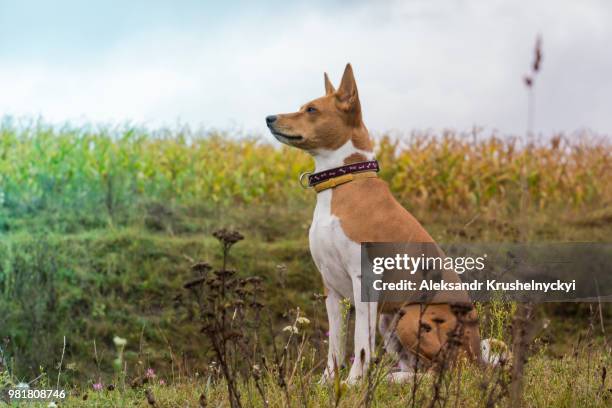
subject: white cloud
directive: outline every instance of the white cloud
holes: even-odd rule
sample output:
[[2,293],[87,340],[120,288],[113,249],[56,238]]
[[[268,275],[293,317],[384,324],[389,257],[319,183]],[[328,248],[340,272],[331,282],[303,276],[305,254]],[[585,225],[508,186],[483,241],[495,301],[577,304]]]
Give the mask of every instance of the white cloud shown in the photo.
[[543,2],[512,1],[372,2],[356,6],[327,9],[323,6],[262,10],[229,20],[215,29],[190,25],[161,29],[141,27],[118,43],[82,60],[54,61],[47,59],[12,60],[0,65],[0,112],[15,115],[40,115],[52,121],[76,120],[113,121],[129,120],[154,126],[181,121],[209,127],[239,126],[264,133],[264,118],[267,114],[293,110],[307,100],[323,94],[322,72],[326,69],[337,83],[345,63],[351,61],[356,72],[367,126],[376,131],[451,127],[463,130],[477,124],[519,134],[525,127],[525,89],[520,80],[530,65],[533,42],[537,33],[542,33],[544,41],[543,71],[537,85],[536,128],[544,132],[590,127],[597,131],[612,133],[612,116],[608,113],[612,100],[612,54],[605,51],[612,39],[611,12],[607,2],[595,0],[581,2],[548,0]]

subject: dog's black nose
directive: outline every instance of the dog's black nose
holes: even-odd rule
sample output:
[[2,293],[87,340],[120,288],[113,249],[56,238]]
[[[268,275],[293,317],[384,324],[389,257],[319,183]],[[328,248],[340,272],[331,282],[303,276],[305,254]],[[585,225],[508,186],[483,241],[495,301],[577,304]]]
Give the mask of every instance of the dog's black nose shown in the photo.
[[269,125],[275,122],[277,118],[277,116],[275,115],[271,115],[266,117],[266,121],[267,125]]

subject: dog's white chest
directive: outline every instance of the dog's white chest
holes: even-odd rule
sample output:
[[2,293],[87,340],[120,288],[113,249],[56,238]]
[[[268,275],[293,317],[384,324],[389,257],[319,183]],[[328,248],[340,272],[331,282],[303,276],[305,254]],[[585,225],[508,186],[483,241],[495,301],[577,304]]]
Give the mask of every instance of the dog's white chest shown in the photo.
[[337,292],[343,297],[353,300],[353,292],[352,279],[354,275],[360,273],[360,246],[348,238],[342,229],[339,219],[331,213],[331,205],[332,189],[318,193],[313,219],[309,233],[310,248],[313,259],[327,286]]

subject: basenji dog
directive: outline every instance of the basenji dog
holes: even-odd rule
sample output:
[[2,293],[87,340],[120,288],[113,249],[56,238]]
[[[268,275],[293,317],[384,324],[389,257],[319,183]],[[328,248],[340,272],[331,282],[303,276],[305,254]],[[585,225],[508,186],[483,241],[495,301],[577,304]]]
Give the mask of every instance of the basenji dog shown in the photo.
[[[432,304],[428,305],[406,304],[383,309],[375,302],[363,302],[361,296],[361,242],[377,242],[434,243],[433,239],[415,218],[396,201],[385,182],[377,177],[378,164],[375,160],[372,141],[362,119],[362,111],[356,83],[351,65],[347,64],[337,91],[324,73],[325,95],[303,105],[297,112],[266,116],[267,126],[277,140],[287,145],[304,150],[314,157],[316,171],[308,177],[308,183],[318,194],[309,236],[310,251],[324,283],[329,327],[329,349],[324,379],[331,378],[345,359],[342,334],[343,314],[341,302],[347,298],[355,308],[354,359],[346,382],[353,383],[363,376],[374,353],[377,325],[384,340],[384,349],[397,355],[401,372],[410,372],[416,354],[424,361],[433,361],[445,344],[448,337],[457,324],[457,318],[449,304]],[[469,310],[464,325],[462,346],[473,359],[480,359],[480,343],[477,319],[474,310]]]

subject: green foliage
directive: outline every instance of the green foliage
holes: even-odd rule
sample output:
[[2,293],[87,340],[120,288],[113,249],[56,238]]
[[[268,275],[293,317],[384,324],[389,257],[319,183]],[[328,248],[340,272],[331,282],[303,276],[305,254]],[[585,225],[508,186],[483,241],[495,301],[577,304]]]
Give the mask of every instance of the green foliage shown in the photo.
[[[280,328],[286,325],[286,310],[298,307],[311,318],[322,340],[314,345],[322,350],[326,321],[323,304],[313,300],[313,294],[321,292],[320,278],[309,256],[307,236],[314,196],[297,185],[297,174],[313,167],[306,153],[271,145],[254,138],[231,137],[216,132],[201,134],[183,129],[153,132],[137,128],[54,128],[42,123],[19,127],[7,120],[0,126],[0,339],[2,348],[13,378],[35,378],[43,365],[54,378],[62,351],[63,335],[68,339],[62,380],[85,383],[114,381],[115,334],[126,338],[127,344],[121,356],[125,378],[153,365],[158,372],[185,375],[206,371],[206,351],[194,335],[200,328],[186,323],[173,306],[194,261],[218,262],[218,245],[209,233],[222,226],[238,228],[247,239],[235,249],[229,263],[243,276],[260,275],[271,290],[266,293],[267,311]],[[517,217],[523,168],[529,169],[526,179],[532,201],[529,222],[530,238],[557,240],[608,240],[610,235],[610,147],[606,142],[557,140],[523,150],[518,142],[493,138],[473,141],[451,132],[443,137],[419,136],[405,141],[381,138],[376,146],[383,173],[400,202],[417,214],[438,241],[516,239],[521,225]],[[488,336],[505,339],[504,329],[511,312],[507,305],[496,304],[481,311]],[[139,390],[122,394],[91,394],[92,401],[106,401],[106,406],[125,406],[124,401],[141,400]],[[154,393],[197,397],[201,384],[177,384],[176,389],[156,388]],[[224,402],[221,384],[210,385],[211,401]],[[328,390],[315,387],[317,401],[330,401]],[[581,332],[573,326],[560,340]],[[544,363],[535,373],[551,374]]]
[[[233,137],[217,132],[193,132],[187,129],[153,131],[127,126],[111,128],[71,127],[56,128],[41,122],[19,126],[6,118],[0,127],[0,231],[24,228],[30,231],[50,228],[60,232],[73,232],[114,225],[146,225],[155,229],[190,228],[176,219],[176,210],[189,209],[188,213],[215,213],[232,205],[306,207],[306,196],[296,181],[299,173],[311,169],[311,159],[301,151],[266,143],[251,137]],[[612,198],[612,187],[606,180],[612,169],[609,142],[586,135],[577,135],[571,140],[559,136],[546,143],[524,147],[517,139],[485,138],[463,135],[447,131],[442,135],[414,134],[409,138],[380,137],[376,148],[384,177],[398,198],[412,210],[449,210],[461,213],[495,211],[515,215],[525,186],[528,191],[533,208],[594,206]]]
[[477,302],[476,306],[481,322],[480,329],[482,338],[488,338],[502,340],[508,338],[513,316],[516,310],[516,303],[505,300],[502,296],[493,299],[489,302],[485,304]]
[[213,208],[231,203],[245,203],[260,202],[265,197],[266,201],[279,202],[287,200],[295,174],[306,168],[307,159],[296,151],[280,150],[251,138],[232,139],[216,133],[196,134],[186,131],[150,133],[138,128],[96,129],[67,127],[58,129],[39,123],[30,127],[14,127],[6,120],[0,129],[0,223],[5,230],[26,226],[29,231],[45,227],[67,232],[142,221],[141,213],[152,203],[165,203],[166,211],[176,204]]
[[36,369],[38,365],[51,366],[53,362],[51,358],[58,350],[53,350],[61,335],[57,330],[64,320],[69,318],[70,304],[63,301],[58,285],[59,280],[70,279],[69,274],[60,264],[55,252],[48,243],[38,237],[12,241],[0,241],[0,258],[2,262],[0,275],[0,328],[10,329],[10,338],[5,357],[13,367],[32,367]]
[[[85,375],[93,376],[94,339],[99,350],[109,353],[114,351],[113,336],[119,333],[128,340],[128,344],[143,346],[141,356],[125,354],[124,359],[132,363],[139,358],[157,362],[159,368],[168,368],[172,363],[167,351],[169,346],[177,347],[193,357],[206,354],[200,345],[191,341],[191,335],[199,330],[195,325],[185,325],[177,320],[177,312],[173,309],[174,297],[182,292],[182,284],[192,276],[189,270],[191,259],[217,260],[217,243],[213,238],[201,235],[178,237],[151,234],[145,231],[110,231],[65,236],[54,234],[32,237],[22,234],[0,237],[0,293],[0,340],[8,336],[11,340],[6,350],[15,367],[15,373],[20,376],[32,376],[40,364],[55,368],[61,353],[62,336],[66,335],[68,344],[66,361],[75,363],[74,369],[67,374],[77,377]],[[268,281],[270,286],[286,288],[266,295],[267,302],[276,314],[300,304],[310,313],[314,305],[308,303],[311,294],[320,290],[319,276],[312,269],[306,241],[293,241],[268,244],[254,240],[244,248],[238,247],[229,262],[243,272],[243,276],[258,274]],[[111,360],[104,360],[100,368],[104,374],[114,372]],[[276,265],[283,261],[286,269],[282,276],[278,276]]]

